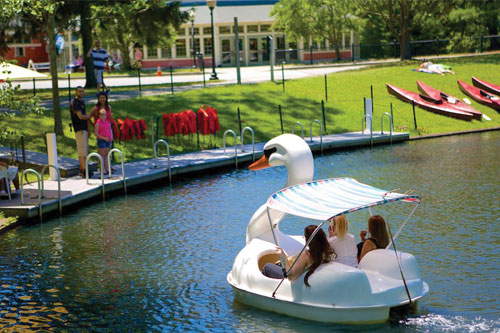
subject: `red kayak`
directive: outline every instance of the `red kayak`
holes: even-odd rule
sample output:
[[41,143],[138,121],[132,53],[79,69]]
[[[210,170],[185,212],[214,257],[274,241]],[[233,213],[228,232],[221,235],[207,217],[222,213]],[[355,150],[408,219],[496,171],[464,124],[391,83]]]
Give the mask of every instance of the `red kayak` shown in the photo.
[[472,86],[458,79],[458,84],[461,91],[475,100],[479,103],[490,107],[500,112],[500,97],[491,94],[481,89]]
[[437,103],[430,97],[426,96],[387,84],[386,85],[389,93],[406,102],[410,103],[414,102],[417,106],[425,110],[439,114],[449,116],[455,118],[464,120],[471,121],[473,117],[471,113],[462,111],[455,108],[449,106],[449,103],[444,103],[441,101]]
[[472,82],[474,86],[481,89],[496,95],[500,97],[500,86],[489,82],[478,79],[479,78],[472,77]]
[[422,82],[417,80],[417,84],[419,91],[431,98],[435,103],[439,103],[440,101],[450,107],[462,111],[470,113],[474,119],[481,120],[482,113],[478,111],[469,105],[463,102],[459,99],[445,93],[425,84]]

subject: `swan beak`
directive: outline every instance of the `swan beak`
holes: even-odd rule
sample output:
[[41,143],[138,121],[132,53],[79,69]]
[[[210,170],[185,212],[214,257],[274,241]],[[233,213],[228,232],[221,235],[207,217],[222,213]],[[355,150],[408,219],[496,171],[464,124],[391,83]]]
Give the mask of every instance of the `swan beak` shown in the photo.
[[257,161],[252,164],[247,168],[250,170],[258,170],[267,168],[272,166],[268,163],[268,158],[264,155]]

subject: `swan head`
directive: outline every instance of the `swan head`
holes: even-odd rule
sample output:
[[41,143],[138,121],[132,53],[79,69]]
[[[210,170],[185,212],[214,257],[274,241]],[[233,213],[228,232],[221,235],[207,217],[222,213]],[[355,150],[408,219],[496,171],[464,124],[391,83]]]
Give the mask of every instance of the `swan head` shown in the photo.
[[249,166],[249,170],[257,170],[277,166],[285,166],[288,173],[288,178],[285,187],[291,186],[302,183],[312,181],[314,173],[314,163],[311,150],[307,143],[299,136],[292,134],[283,134],[272,139],[265,144],[264,149],[264,156],[253,164]]

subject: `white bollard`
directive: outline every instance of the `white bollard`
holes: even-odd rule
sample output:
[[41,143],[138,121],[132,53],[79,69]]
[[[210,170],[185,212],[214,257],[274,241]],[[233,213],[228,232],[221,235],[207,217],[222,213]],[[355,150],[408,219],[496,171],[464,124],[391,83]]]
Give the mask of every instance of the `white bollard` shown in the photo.
[[[57,145],[56,138],[56,134],[54,133],[47,133],[46,136],[47,140],[48,158],[48,164],[58,167]],[[50,178],[50,180],[56,181],[57,179],[57,173],[55,169],[53,168],[49,168]]]
[[[365,98],[365,114],[369,115],[371,120],[372,118],[373,120],[372,115],[373,108],[372,99],[370,98]],[[372,124],[367,122],[366,125],[366,129],[370,131],[372,130]]]

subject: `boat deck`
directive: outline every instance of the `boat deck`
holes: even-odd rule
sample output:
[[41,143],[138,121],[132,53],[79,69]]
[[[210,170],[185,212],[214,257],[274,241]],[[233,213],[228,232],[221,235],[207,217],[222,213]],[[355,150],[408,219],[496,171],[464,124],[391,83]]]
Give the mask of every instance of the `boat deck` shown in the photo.
[[[214,172],[220,172],[221,168],[241,167],[262,156],[264,143],[255,143],[255,156],[252,155],[252,144],[245,145],[243,152],[240,145],[237,146],[237,159],[235,159],[235,151],[234,146],[228,146],[225,151],[220,148],[170,156],[171,176],[174,181],[177,176],[191,173]],[[103,185],[99,174],[95,174],[88,182],[78,176],[61,179],[61,209],[65,212],[66,208],[92,198],[96,200],[104,200],[105,195],[110,192],[117,193],[125,193],[124,182],[121,176],[121,164],[116,164],[112,180],[105,176]],[[58,181],[45,180],[43,197],[39,207],[38,202],[38,183],[24,184],[24,204],[21,204],[21,194],[13,195],[12,200],[2,196],[0,203],[0,210],[7,216],[17,216],[23,219],[41,218],[40,213],[59,212]],[[389,133],[373,132],[373,137],[366,131],[364,135],[360,132],[343,133],[323,136],[321,146],[319,137],[313,137],[313,142],[308,137],[304,138],[314,153],[321,153],[321,150],[328,151],[380,144],[390,144],[391,140]],[[151,182],[169,181],[168,161],[167,156],[158,157],[156,169],[154,159],[141,160],[124,164],[126,188],[135,187]],[[392,143],[401,142],[409,140],[409,133],[392,133]]]

